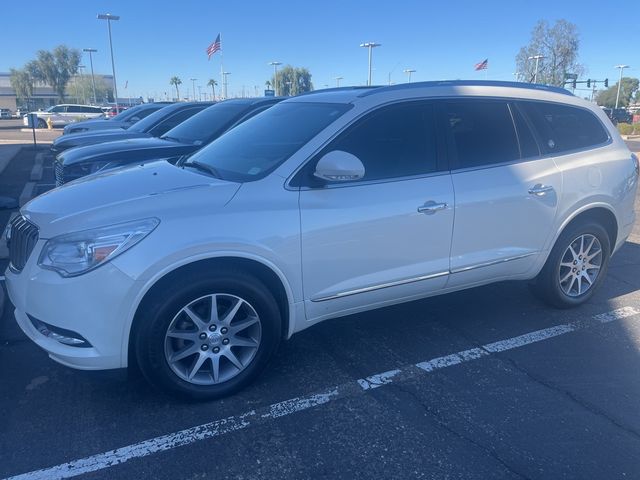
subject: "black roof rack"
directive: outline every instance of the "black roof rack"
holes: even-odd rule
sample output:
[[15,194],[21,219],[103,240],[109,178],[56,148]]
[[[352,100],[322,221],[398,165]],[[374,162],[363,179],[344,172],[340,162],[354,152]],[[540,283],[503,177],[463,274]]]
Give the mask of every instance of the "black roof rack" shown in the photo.
[[381,86],[345,86],[343,87],[336,87],[320,89],[315,90],[301,93],[295,96],[300,96],[316,94],[320,93],[333,92],[345,91],[362,90],[367,90],[381,88]]
[[520,82],[506,81],[480,80],[452,80],[448,81],[445,80],[441,81],[431,81],[407,83],[380,87],[363,87],[371,90],[360,93],[359,97],[363,97],[395,90],[430,87],[453,86],[488,86],[517,88],[546,91],[572,96],[574,95],[564,88],[553,86]]

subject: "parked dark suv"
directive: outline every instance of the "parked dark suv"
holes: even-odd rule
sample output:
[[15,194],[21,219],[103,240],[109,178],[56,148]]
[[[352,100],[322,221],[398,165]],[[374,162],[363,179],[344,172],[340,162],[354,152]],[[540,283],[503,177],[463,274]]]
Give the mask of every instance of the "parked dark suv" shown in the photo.
[[602,109],[615,125],[619,123],[632,123],[634,117],[626,109],[622,108],[615,109],[607,108]]

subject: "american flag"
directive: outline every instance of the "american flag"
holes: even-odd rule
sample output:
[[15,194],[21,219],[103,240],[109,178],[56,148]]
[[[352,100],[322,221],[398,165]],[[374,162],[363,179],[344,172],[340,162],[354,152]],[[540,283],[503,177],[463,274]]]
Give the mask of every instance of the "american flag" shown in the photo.
[[214,42],[210,45],[209,46],[206,51],[208,55],[209,60],[210,59],[212,55],[221,49],[220,34],[218,34]]
[[475,69],[476,71],[483,70],[484,70],[488,68],[488,59],[485,59],[485,60],[479,63],[475,64],[474,70]]

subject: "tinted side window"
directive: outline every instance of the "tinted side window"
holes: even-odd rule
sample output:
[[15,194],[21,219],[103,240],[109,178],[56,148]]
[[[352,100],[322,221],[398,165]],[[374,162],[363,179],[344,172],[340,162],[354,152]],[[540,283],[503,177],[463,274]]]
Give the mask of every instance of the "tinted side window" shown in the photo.
[[363,181],[383,179],[432,173],[437,170],[437,153],[434,114],[432,105],[421,103],[408,103],[384,108],[368,115],[350,128],[327,148],[324,153],[331,150],[343,150],[356,156],[364,163],[365,173]]
[[65,112],[66,107],[64,106],[57,106],[50,110],[52,111],[50,112],[59,113]]
[[534,136],[527,122],[520,111],[512,105],[511,111],[512,111],[513,118],[516,128],[522,158],[524,159],[541,155],[540,151]]
[[541,140],[541,147],[547,153],[559,153],[588,147],[604,143],[609,137],[607,132],[594,114],[585,109],[552,103],[536,102],[521,102],[523,109],[529,118]]
[[136,117],[140,120],[146,117],[152,113],[160,109],[161,107],[156,108],[158,109],[152,109],[150,108],[141,110],[137,112],[130,118],[127,120],[131,120],[131,118]]
[[69,106],[67,107],[66,108],[66,112],[69,113],[80,113],[84,111],[83,108],[84,107],[76,106]]
[[448,133],[449,152],[456,168],[469,168],[514,161],[520,158],[519,148],[513,123],[507,102],[499,101],[489,101],[468,99],[459,101],[443,103],[445,128]]
[[167,132],[184,121],[192,116],[196,113],[202,110],[203,107],[195,107],[182,110],[172,115],[155,126],[149,133],[155,136],[160,136]]

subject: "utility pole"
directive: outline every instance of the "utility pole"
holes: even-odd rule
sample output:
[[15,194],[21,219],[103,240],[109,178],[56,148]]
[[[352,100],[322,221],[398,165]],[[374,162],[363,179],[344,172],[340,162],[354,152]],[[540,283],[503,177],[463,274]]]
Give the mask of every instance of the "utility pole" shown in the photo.
[[619,100],[621,88],[621,84],[623,73],[624,68],[629,68],[629,65],[625,65],[621,64],[622,65],[616,65],[615,68],[618,68],[620,71],[617,93],[616,98],[615,109],[618,109],[619,104]]
[[342,76],[338,76],[336,77],[335,78],[336,82],[336,86],[339,87],[340,87],[340,82],[343,78]]
[[372,52],[373,48],[381,46],[382,45],[374,42],[366,42],[359,45],[361,46],[359,47],[368,48],[368,80],[367,85],[370,86],[372,85]]

